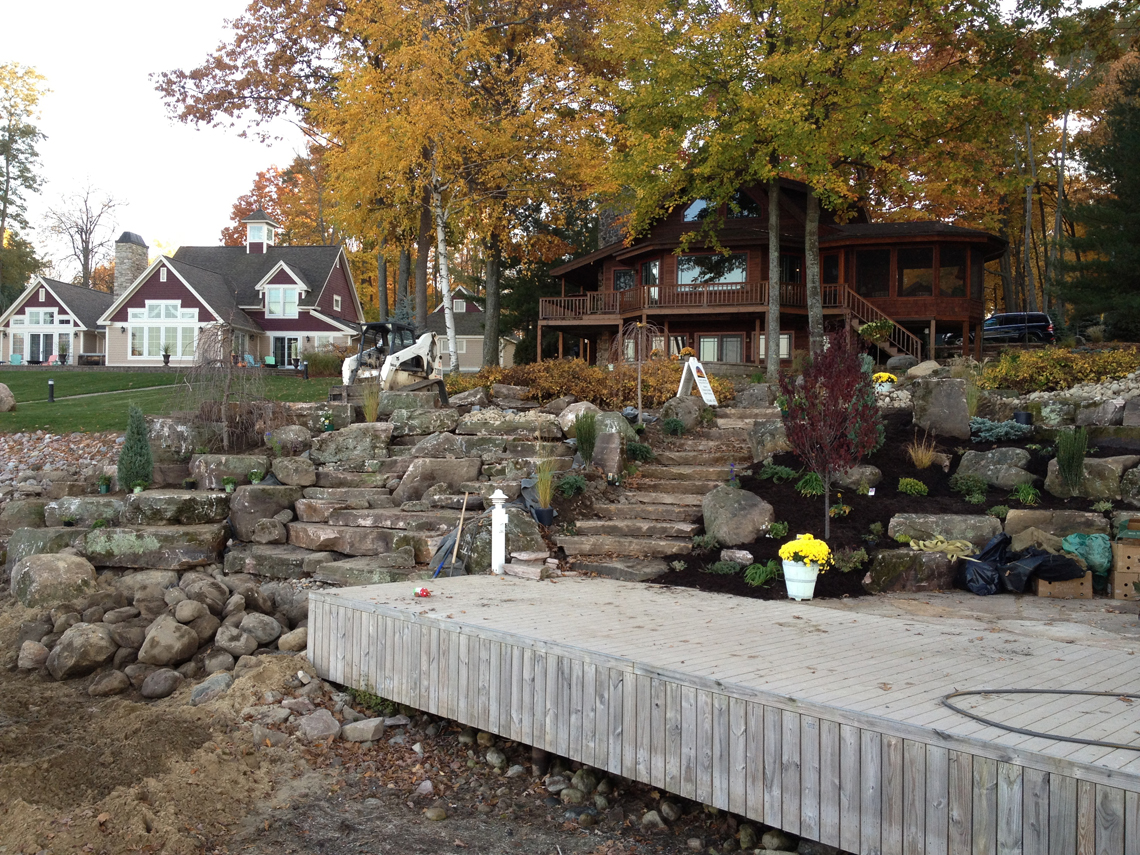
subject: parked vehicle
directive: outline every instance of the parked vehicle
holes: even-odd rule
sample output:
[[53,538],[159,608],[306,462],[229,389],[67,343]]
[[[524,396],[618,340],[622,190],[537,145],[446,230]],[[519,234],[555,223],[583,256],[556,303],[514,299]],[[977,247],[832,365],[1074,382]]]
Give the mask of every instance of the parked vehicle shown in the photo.
[[[1042,312],[995,313],[985,320],[983,328],[983,343],[990,344],[1016,342],[1036,342],[1055,343],[1056,339],[1054,325],[1050,317]],[[960,332],[950,332],[938,336],[939,344],[954,346],[961,345],[962,337]],[[969,341],[975,340],[972,332]]]

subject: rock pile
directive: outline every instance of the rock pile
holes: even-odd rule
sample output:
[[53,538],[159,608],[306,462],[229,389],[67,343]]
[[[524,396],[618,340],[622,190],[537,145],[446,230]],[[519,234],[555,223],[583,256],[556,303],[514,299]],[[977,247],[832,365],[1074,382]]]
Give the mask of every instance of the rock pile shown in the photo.
[[0,500],[15,496],[56,498],[66,495],[94,492],[100,476],[117,463],[121,433],[73,433],[64,437],[37,430],[33,433],[0,434],[0,460],[6,461],[0,467]]

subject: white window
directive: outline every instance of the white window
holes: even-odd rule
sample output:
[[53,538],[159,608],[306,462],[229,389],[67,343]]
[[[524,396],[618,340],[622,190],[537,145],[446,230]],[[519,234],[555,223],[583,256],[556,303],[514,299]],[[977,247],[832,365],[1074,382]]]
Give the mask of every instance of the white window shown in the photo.
[[340,311],[342,304],[342,298],[339,296],[333,296],[333,307],[334,311]]
[[159,278],[160,282],[167,282],[167,268],[161,266],[159,273]]
[[146,301],[145,308],[133,308],[128,310],[128,320],[130,335],[130,357],[156,359],[167,353],[172,356],[193,357],[196,348],[198,311],[194,309],[183,310],[179,301]]
[[274,317],[293,318],[297,317],[298,289],[294,287],[281,287],[276,286],[266,289],[266,317]]
[[322,351],[331,348],[332,342],[332,335],[316,335],[316,346],[318,351]]
[[466,309],[467,304],[466,300],[462,299],[454,299],[453,302],[453,311],[459,313],[464,313],[468,310]]
[[41,324],[41,311],[32,311],[30,310],[26,312],[28,325],[37,326]]
[[[791,350],[792,338],[791,334],[781,334],[779,338],[780,344],[780,351],[779,356],[782,360],[791,358]],[[759,338],[759,343],[758,347],[761,358],[766,358],[767,354],[766,343],[766,334],[761,334]]]
[[40,302],[44,302],[46,298],[46,288],[40,288],[38,294],[38,299]]
[[457,338],[456,347],[457,354],[465,354],[467,351],[467,340],[464,338]]
[[262,242],[266,240],[266,226],[262,224],[250,224],[248,228],[248,238],[250,242]]
[[42,315],[42,324],[47,326],[54,325],[55,321],[55,313],[52,311],[44,311]]
[[24,355],[24,333],[13,333],[12,338],[11,353],[22,356]]
[[20,316],[15,316],[11,319],[12,325],[21,325],[21,326],[25,324],[25,318]]

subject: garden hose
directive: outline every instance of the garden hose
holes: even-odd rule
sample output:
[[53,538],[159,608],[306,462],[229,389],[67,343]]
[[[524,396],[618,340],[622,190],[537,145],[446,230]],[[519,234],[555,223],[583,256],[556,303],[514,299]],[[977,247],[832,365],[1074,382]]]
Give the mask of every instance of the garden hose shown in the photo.
[[941,552],[953,558],[961,558],[974,553],[977,551],[973,544],[964,540],[958,540],[948,541],[944,536],[936,536],[930,539],[921,541],[913,540],[909,543],[912,549],[925,552]]

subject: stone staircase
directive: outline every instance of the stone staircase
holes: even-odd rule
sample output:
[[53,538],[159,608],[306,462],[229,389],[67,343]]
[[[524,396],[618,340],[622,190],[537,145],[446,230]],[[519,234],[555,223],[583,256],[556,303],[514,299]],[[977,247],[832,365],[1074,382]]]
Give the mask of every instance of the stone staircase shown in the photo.
[[702,499],[707,492],[726,483],[732,474],[732,465],[747,465],[751,458],[746,439],[747,429],[735,426],[728,428],[708,428],[671,442],[669,448],[658,451],[654,460],[641,465],[638,476],[628,481],[619,503],[594,505],[597,518],[577,521],[574,535],[560,535],[557,539],[570,561],[573,570],[638,582],[659,575],[669,569],[664,556],[690,553],[692,546],[692,537],[702,531]]

